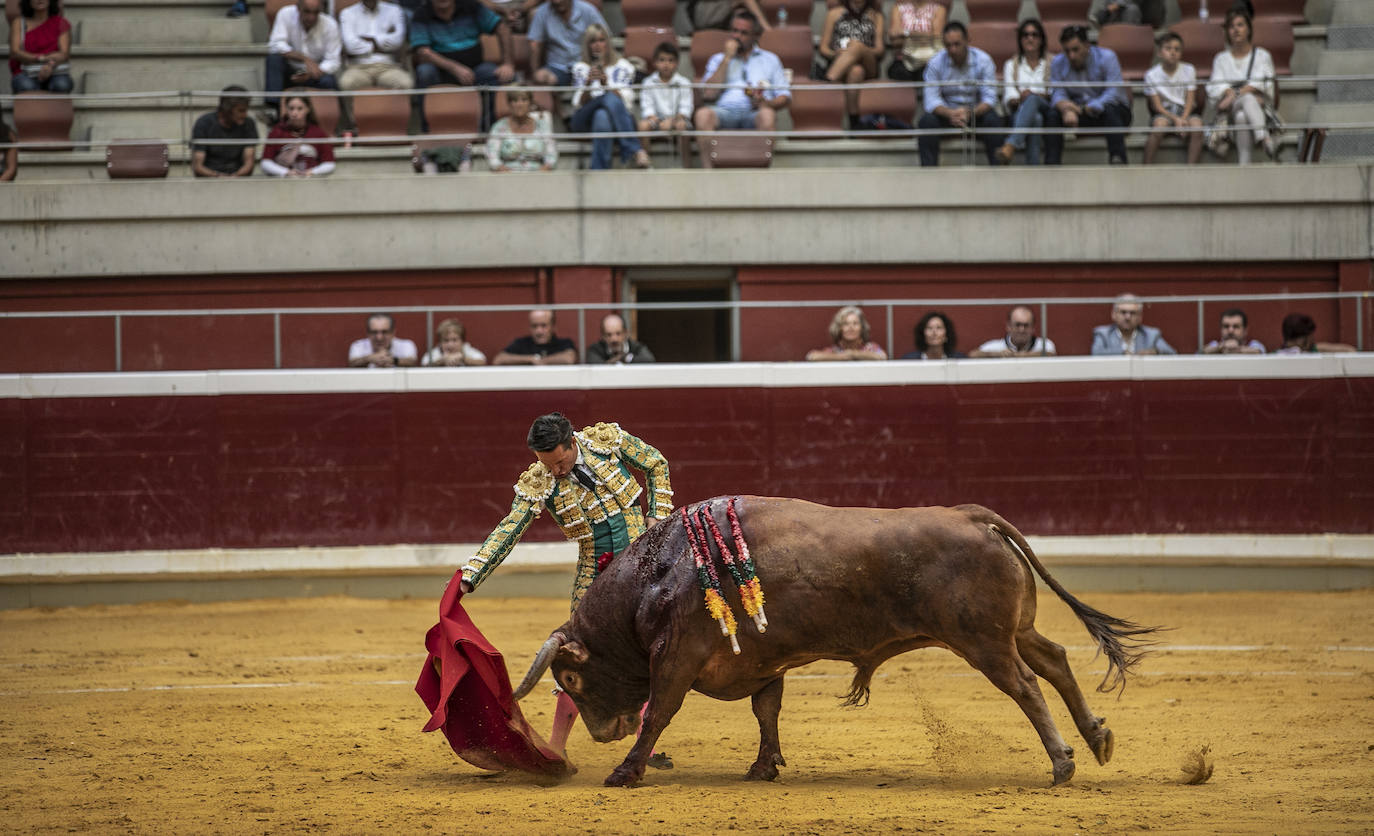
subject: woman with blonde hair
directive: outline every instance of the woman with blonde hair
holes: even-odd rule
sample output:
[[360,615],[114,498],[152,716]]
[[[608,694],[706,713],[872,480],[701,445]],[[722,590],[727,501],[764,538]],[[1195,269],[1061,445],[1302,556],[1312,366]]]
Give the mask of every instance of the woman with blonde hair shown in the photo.
[[466,329],[459,320],[449,318],[440,322],[435,331],[435,344],[421,359],[421,366],[478,366],[485,365],[487,361],[485,354],[466,341]]
[[871,327],[862,310],[856,306],[846,306],[837,311],[829,327],[829,333],[832,341],[830,345],[808,352],[806,361],[841,361],[886,360],[887,356],[883,348],[870,340]]
[[613,142],[620,142],[622,162],[641,168],[650,168],[649,156],[634,133],[635,123],[631,111],[633,101],[634,67],[628,60],[619,55],[611,44],[608,31],[599,24],[591,24],[585,30],[582,39],[582,58],[573,66],[572,77],[574,88],[573,105],[576,109],[569,121],[569,126],[575,133],[621,133],[618,138],[593,139],[590,168],[598,170],[611,168]]

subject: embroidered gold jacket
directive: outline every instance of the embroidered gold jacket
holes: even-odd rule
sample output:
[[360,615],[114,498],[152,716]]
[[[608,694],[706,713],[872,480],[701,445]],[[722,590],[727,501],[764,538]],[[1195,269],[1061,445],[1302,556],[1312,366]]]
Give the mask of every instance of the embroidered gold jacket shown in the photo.
[[628,543],[642,534],[647,527],[638,501],[643,490],[629,469],[633,468],[646,474],[649,514],[660,519],[670,516],[673,506],[668,464],[661,452],[612,423],[597,423],[574,434],[584,462],[595,474],[597,483],[594,490],[588,490],[572,478],[556,479],[542,463],[536,461],[519,478],[514,487],[515,496],[509,513],[494,529],[474,556],[462,568],[462,578],[475,588],[505,559],[533,521],[546,507],[568,539],[578,543],[579,557],[571,604],[575,607],[596,574],[595,528],[604,531],[618,515],[625,525]]

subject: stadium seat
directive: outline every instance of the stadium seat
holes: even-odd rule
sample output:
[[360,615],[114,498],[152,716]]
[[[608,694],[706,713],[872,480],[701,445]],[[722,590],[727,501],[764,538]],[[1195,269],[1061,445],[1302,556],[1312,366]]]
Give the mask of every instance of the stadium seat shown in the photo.
[[324,132],[331,136],[335,135],[340,118],[340,101],[338,97],[325,95],[314,95],[309,97],[319,125]]
[[106,167],[108,176],[112,179],[155,178],[165,178],[169,170],[169,153],[167,144],[156,139],[140,140],[114,139],[106,149]]
[[771,166],[773,141],[771,136],[759,134],[751,135],[741,135],[731,136],[714,136],[699,138],[703,168],[765,168]]
[[1109,24],[1099,29],[1098,46],[1110,49],[1117,54],[1125,80],[1140,80],[1154,61],[1155,49],[1154,32],[1152,28],[1145,25],[1123,24]]
[[844,91],[826,83],[803,79],[792,82],[792,99],[789,109],[795,131],[843,131],[845,121],[845,98]]
[[621,0],[621,8],[627,28],[631,26],[655,26],[672,28],[677,4],[676,0]]
[[[1083,24],[1087,22],[1087,13],[1092,4],[1090,0],[1036,0],[1036,6],[1042,21],[1048,19],[1065,19],[1077,23]],[[1057,31],[1055,37],[1057,41]]]
[[707,64],[711,56],[722,51],[724,42],[728,38],[728,33],[722,30],[700,30],[691,35],[690,54],[693,74],[698,81],[704,76]]
[[20,16],[20,0],[5,0],[5,16],[7,22],[11,22]]
[[1225,48],[1225,35],[1220,25],[1211,21],[1203,21],[1194,17],[1181,20],[1169,27],[1169,31],[1176,33],[1183,39],[1183,61],[1193,64],[1199,79],[1208,79],[1215,56]]
[[1042,25],[1046,32],[1047,50],[1050,54],[1059,54],[1062,50],[1060,43],[1060,37],[1064,28],[1071,25],[1085,25],[1083,20],[1061,19],[1042,19]]
[[787,25],[799,25],[810,26],[812,11],[814,5],[811,0],[759,0],[759,4],[765,15],[770,25],[777,25],[778,9],[787,8]]
[[265,0],[264,5],[264,11],[266,15],[269,30],[273,25],[278,11],[286,6],[295,4],[296,0]]
[[1018,21],[1017,17],[1021,4],[1020,0],[965,0],[965,4],[971,23],[1004,23],[1014,26]]
[[1000,22],[990,23],[980,23],[974,22],[968,26],[969,43],[985,51],[992,57],[996,70],[1000,73],[1006,60],[1018,56],[1018,25],[1011,23]]
[[638,57],[643,59],[651,72],[653,72],[652,54],[657,45],[667,40],[676,46],[677,40],[675,32],[670,26],[627,26],[624,33],[622,54],[627,57]]
[[910,124],[915,125],[916,99],[917,91],[910,87],[905,87],[882,85],[873,85],[862,88],[859,95],[859,111],[861,115],[881,114],[897,118]]
[[809,77],[813,59],[813,34],[809,25],[789,25],[782,27],[776,27],[763,33],[759,40],[759,45],[762,49],[775,53],[779,58],[784,68],[792,71],[793,79],[804,79]]
[[1275,67],[1277,75],[1291,75],[1291,68],[1290,64],[1294,48],[1293,24],[1288,18],[1258,17],[1253,22],[1253,44],[1263,47],[1271,53]]
[[[481,116],[481,98],[477,90],[450,85],[437,85],[428,89],[423,98],[423,106],[430,133],[442,134],[479,133]],[[405,133],[405,128],[403,124],[400,133]]]
[[[528,64],[530,56],[530,48],[528,39],[523,35],[513,34],[511,36],[512,55],[510,59],[517,74],[523,75],[529,73]],[[503,59],[499,38],[493,34],[485,34],[480,36],[480,42],[482,49],[482,61],[499,64]]]
[[[390,95],[362,95],[352,97],[352,107],[357,133],[360,138],[387,136],[404,136],[407,132],[410,115],[410,96],[406,94],[394,94]],[[356,92],[370,92],[382,88],[364,88]],[[400,144],[403,140],[398,140],[393,144]]]
[[31,150],[36,152],[69,151],[73,149],[70,139],[74,115],[73,100],[54,96],[43,92],[30,92],[17,95],[12,101],[12,114],[15,132],[23,142],[44,142],[57,144]]

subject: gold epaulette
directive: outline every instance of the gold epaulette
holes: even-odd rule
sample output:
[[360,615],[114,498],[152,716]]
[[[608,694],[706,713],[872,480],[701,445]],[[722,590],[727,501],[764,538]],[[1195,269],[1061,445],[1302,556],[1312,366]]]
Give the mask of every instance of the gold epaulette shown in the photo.
[[542,462],[535,462],[520,476],[514,486],[514,490],[517,495],[534,503],[541,503],[552,495],[555,485],[555,480],[550,472]]
[[621,445],[623,432],[617,423],[600,422],[583,429],[579,436],[583,444],[592,451],[604,456],[608,456],[617,452]]

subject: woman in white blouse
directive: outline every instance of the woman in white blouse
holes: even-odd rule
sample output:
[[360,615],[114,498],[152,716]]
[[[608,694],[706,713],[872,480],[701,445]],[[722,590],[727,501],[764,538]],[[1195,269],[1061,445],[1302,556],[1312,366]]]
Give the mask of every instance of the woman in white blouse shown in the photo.
[[573,66],[572,77],[576,91],[573,97],[573,105],[576,109],[569,121],[570,128],[577,133],[617,132],[624,134],[616,139],[596,139],[592,141],[591,169],[607,169],[611,167],[613,141],[620,142],[622,162],[641,168],[649,168],[649,156],[634,133],[635,126],[631,111],[635,70],[632,64],[617,53],[610,43],[608,31],[599,24],[591,24],[584,32],[582,40],[582,60]]
[[1235,139],[1239,164],[1249,164],[1254,144],[1262,142],[1265,152],[1273,159],[1277,154],[1277,141],[1266,133],[1261,101],[1273,102],[1275,69],[1272,57],[1266,49],[1252,45],[1253,32],[1250,18],[1241,9],[1233,8],[1227,13],[1224,26],[1228,48],[1215,56],[1207,89],[1208,97],[1218,112],[1229,113],[1236,128]]
[[1025,149],[1027,165],[1041,165],[1042,134],[1025,134],[1025,128],[1041,128],[1050,110],[1049,73],[1050,63],[1046,54],[1046,39],[1044,27],[1037,18],[1028,18],[1018,25],[1018,55],[1005,61],[1003,72],[1004,89],[1003,98],[1007,114],[1013,114],[1013,131],[996,153],[998,161],[1004,164],[1010,164],[1017,150]]

